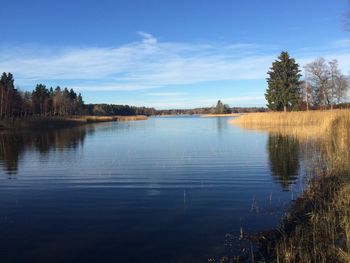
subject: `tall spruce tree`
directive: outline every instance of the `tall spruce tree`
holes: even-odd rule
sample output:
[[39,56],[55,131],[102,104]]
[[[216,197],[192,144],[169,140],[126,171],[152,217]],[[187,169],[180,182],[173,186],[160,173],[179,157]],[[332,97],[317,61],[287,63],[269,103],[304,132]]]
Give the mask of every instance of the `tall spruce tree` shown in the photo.
[[225,109],[224,104],[220,101],[222,100],[218,100],[217,104],[215,108],[215,114],[223,114]]
[[267,78],[268,86],[267,91],[266,89],[265,97],[268,103],[268,108],[274,111],[287,111],[287,109],[293,109],[299,104],[300,100],[300,81],[301,73],[300,75],[299,65],[295,61],[295,59],[289,56],[288,52],[282,52],[276,61],[272,63],[272,66],[268,72],[269,77]]

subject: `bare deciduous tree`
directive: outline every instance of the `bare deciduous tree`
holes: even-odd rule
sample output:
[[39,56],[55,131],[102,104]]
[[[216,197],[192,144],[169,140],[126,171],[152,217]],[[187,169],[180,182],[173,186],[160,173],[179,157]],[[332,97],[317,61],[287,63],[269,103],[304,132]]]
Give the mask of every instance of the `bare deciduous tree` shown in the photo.
[[331,95],[332,101],[332,106],[337,103],[341,103],[344,98],[345,100],[347,92],[348,88],[348,82],[345,76],[343,75],[338,67],[338,62],[337,60],[333,60],[329,62],[329,64],[330,78],[328,87]]
[[[301,84],[301,92],[302,99],[305,103],[306,105],[306,109],[308,112],[312,103],[313,96],[313,92],[312,87],[308,81],[303,81]],[[307,76],[305,76],[305,79],[307,79]]]
[[310,63],[305,66],[305,72],[306,80],[304,85],[304,89],[309,89],[304,91],[305,94],[309,94],[312,93],[312,99],[313,105],[318,106],[331,106],[332,109],[335,104],[343,102],[345,100],[349,85],[348,79],[344,76],[339,68],[337,60],[333,60],[327,63],[325,59],[319,58],[314,61]]
[[313,104],[317,106],[324,106],[330,104],[330,96],[328,88],[329,76],[330,75],[327,63],[326,63],[325,59],[321,58],[317,58],[316,60],[306,65],[305,68],[306,74],[308,77],[307,81],[309,82],[312,88],[313,92]]

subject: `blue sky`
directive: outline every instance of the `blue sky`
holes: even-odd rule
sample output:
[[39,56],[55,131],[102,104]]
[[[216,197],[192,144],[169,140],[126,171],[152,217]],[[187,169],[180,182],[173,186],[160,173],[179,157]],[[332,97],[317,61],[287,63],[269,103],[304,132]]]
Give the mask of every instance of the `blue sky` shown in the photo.
[[0,71],[12,72],[19,87],[24,90],[31,90],[38,83],[71,87],[82,93],[86,103],[108,103],[153,106],[160,109],[169,108],[188,108],[213,105],[219,99],[232,106],[265,106],[264,93],[266,87],[266,73],[272,62],[282,50],[288,50],[301,66],[320,56],[330,59],[338,59],[342,72],[348,74],[350,67],[350,34],[344,30],[344,17],[348,7],[348,0],[287,1],[277,0],[217,0],[160,0],[86,1],[0,0],[1,16]]

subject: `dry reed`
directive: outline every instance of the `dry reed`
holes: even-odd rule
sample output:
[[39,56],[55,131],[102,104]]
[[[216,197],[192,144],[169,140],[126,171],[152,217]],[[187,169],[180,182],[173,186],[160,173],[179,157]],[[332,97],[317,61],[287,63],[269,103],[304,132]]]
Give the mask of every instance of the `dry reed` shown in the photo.
[[242,116],[231,121],[231,123],[250,129],[261,130],[295,137],[302,141],[314,139],[313,143],[317,143],[321,154],[322,162],[313,164],[316,168],[308,187],[293,206],[290,212],[286,215],[278,229],[259,236],[262,256],[261,260],[267,262],[350,262],[350,131],[350,110],[334,110],[329,111],[292,112],[288,113],[255,113]]

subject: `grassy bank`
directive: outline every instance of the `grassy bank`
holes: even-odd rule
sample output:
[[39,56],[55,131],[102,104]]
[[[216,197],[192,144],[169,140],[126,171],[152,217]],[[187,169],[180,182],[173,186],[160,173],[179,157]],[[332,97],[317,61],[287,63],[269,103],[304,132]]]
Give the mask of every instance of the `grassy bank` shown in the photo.
[[313,167],[307,188],[300,197],[293,205],[291,210],[283,219],[279,227],[275,230],[257,235],[261,249],[260,252],[261,260],[267,262],[350,262],[350,131],[350,110],[334,110],[329,111],[294,112],[290,113],[256,113],[243,116],[230,121],[234,124],[250,129],[262,130],[294,137],[302,142],[313,138],[313,144],[320,157],[312,162]]
[[5,119],[0,121],[0,129],[25,128],[54,128],[67,127],[85,124],[88,123],[106,122],[117,121],[127,121],[146,120],[148,116],[138,115],[136,116],[77,116],[55,117],[37,117],[21,118],[17,118]]

